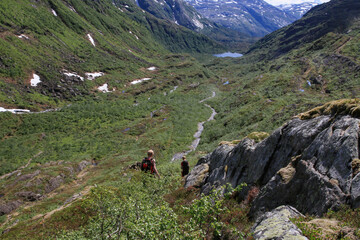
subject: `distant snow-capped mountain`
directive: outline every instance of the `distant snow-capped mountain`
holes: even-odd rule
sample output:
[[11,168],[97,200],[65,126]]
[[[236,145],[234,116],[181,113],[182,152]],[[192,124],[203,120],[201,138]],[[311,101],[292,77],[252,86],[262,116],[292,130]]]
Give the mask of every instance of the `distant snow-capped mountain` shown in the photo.
[[273,6],[262,0],[185,0],[189,3],[199,12],[205,17],[215,22],[243,33],[256,37],[261,37],[271,32],[287,25],[298,19],[293,16],[294,15],[285,12],[280,9]]
[[199,31],[203,30],[205,28],[209,28],[214,27],[212,23],[206,19],[201,16],[196,10],[185,2],[181,0],[136,0],[139,7],[159,18],[169,20],[175,23],[186,27],[192,30]]
[[322,3],[318,1],[313,1],[315,2],[306,2],[298,4],[282,4],[278,6],[277,7],[282,10],[291,15],[292,15],[298,19],[299,19],[312,8]]
[[243,42],[247,43],[253,41],[251,37],[246,34],[241,33],[230,28],[227,28],[217,23],[210,20],[203,16],[192,6],[184,0],[136,0],[136,3],[139,7],[157,17],[158,18],[167,20],[175,24],[180,25],[192,30],[203,34],[217,41],[229,44],[233,42]]

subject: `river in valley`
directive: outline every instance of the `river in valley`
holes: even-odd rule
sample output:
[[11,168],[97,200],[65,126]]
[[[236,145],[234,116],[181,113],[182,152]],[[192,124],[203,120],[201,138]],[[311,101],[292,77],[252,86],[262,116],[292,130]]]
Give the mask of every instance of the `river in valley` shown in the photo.
[[[201,139],[201,135],[204,129],[204,123],[214,120],[215,115],[217,114],[215,110],[210,105],[206,104],[204,104],[204,105],[212,110],[212,114],[211,115],[206,121],[200,122],[198,124],[198,128],[197,132],[193,135],[195,138],[195,139],[191,144],[189,147],[189,150],[181,152],[174,154],[171,160],[172,161],[182,159],[182,157],[188,154],[193,151],[195,151],[199,144]],[[216,94],[215,92],[212,92],[212,96],[209,97],[200,101],[199,103],[202,103],[209,99],[213,98],[217,95]]]

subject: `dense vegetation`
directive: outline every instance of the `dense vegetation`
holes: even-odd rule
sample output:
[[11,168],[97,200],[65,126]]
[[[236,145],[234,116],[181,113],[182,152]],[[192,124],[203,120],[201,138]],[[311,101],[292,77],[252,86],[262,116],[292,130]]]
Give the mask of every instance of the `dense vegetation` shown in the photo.
[[[61,239],[185,239],[221,238],[226,239],[248,237],[251,223],[246,216],[249,207],[248,203],[239,203],[230,195],[224,200],[215,192],[209,197],[200,198],[196,189],[182,189],[179,161],[170,162],[173,154],[187,150],[197,129],[197,123],[208,119],[212,111],[199,101],[210,96],[214,90],[217,96],[205,101],[219,112],[215,120],[207,123],[198,149],[189,155],[191,166],[203,155],[211,151],[222,141],[231,141],[248,136],[260,140],[293,116],[330,100],[357,96],[359,92],[359,53],[360,25],[358,20],[352,19],[343,31],[329,31],[312,42],[300,44],[294,49],[274,55],[279,46],[265,43],[267,49],[257,48],[241,59],[218,59],[206,54],[222,49],[206,37],[158,19],[138,9],[132,1],[90,1],[84,0],[12,1],[2,0],[0,6],[0,106],[7,108],[14,107],[35,110],[59,107],[56,111],[27,114],[0,113],[0,176],[0,204],[19,201],[23,204],[7,215],[0,216],[0,230],[2,239],[42,239],[51,237]],[[149,148],[154,148],[161,179],[152,178],[128,167],[141,160]],[[103,71],[106,75],[92,81],[81,81],[74,85],[64,82],[63,69],[84,76],[85,72]],[[344,209],[337,214],[330,212],[329,215],[340,219],[349,217],[347,224],[358,228],[358,212]],[[34,71],[44,81],[37,87],[29,87],[29,78]],[[114,92],[102,93],[95,88],[107,82]],[[129,84],[133,80],[147,77],[152,79],[136,85]],[[56,178],[62,179],[60,185],[53,189],[48,188]],[[82,160],[94,164],[76,171]],[[23,199],[24,193],[35,192],[34,199]],[[88,33],[95,39],[96,47],[86,38]],[[184,53],[174,54],[169,52],[189,52],[198,59]],[[59,85],[67,90],[58,94]],[[280,38],[269,37],[280,44]],[[151,66],[157,66],[155,71],[147,70]],[[24,33],[29,39],[19,38]],[[70,88],[77,94],[70,94]]]
[[[147,77],[140,68],[161,65],[164,61],[161,57],[170,51],[194,52],[215,51],[221,49],[216,43],[204,36],[196,34],[185,28],[157,19],[151,15],[143,12],[131,1],[81,1],[77,0],[69,1],[54,0],[44,1],[39,1],[35,4],[25,0],[15,2],[6,0],[0,2],[0,29],[1,33],[0,42],[0,74],[1,80],[0,100],[6,108],[14,106],[33,110],[61,105],[63,99],[70,99],[75,100],[82,96],[91,94],[92,89],[106,83],[120,91],[124,90],[124,85],[135,79]],[[64,72],[70,72],[85,77],[85,72],[98,72],[103,71],[107,76],[97,81],[75,81],[66,79]],[[42,82],[36,87],[30,86],[30,80],[33,76],[33,72],[39,75]],[[95,46],[90,42],[89,35],[94,41]]]

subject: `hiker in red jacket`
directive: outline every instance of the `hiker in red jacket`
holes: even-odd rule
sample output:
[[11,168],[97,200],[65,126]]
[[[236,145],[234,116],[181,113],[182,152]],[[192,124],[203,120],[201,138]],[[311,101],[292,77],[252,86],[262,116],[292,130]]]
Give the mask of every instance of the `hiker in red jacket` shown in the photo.
[[181,162],[182,176],[182,177],[186,176],[189,172],[189,164],[187,160],[186,161],[186,156],[184,156],[182,157],[183,161]]
[[156,166],[156,162],[154,158],[154,152],[153,150],[149,150],[147,153],[148,156],[143,159],[141,166],[141,170],[146,172],[149,171],[150,171],[151,174],[155,174],[156,176],[160,178],[160,174],[159,174],[157,169]]

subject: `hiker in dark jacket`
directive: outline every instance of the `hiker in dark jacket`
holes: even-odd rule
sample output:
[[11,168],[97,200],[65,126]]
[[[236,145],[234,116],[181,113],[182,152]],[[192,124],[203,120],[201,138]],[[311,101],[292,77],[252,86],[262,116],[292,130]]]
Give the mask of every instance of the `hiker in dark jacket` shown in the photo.
[[156,176],[160,178],[160,174],[159,174],[157,169],[156,166],[156,161],[154,157],[154,152],[153,150],[149,150],[147,153],[148,156],[143,159],[141,166],[141,170],[146,172],[149,171],[150,171],[151,174],[155,174]]
[[184,156],[182,157],[183,161],[181,162],[182,176],[182,177],[186,176],[189,172],[189,164],[187,160],[186,161],[186,156]]

